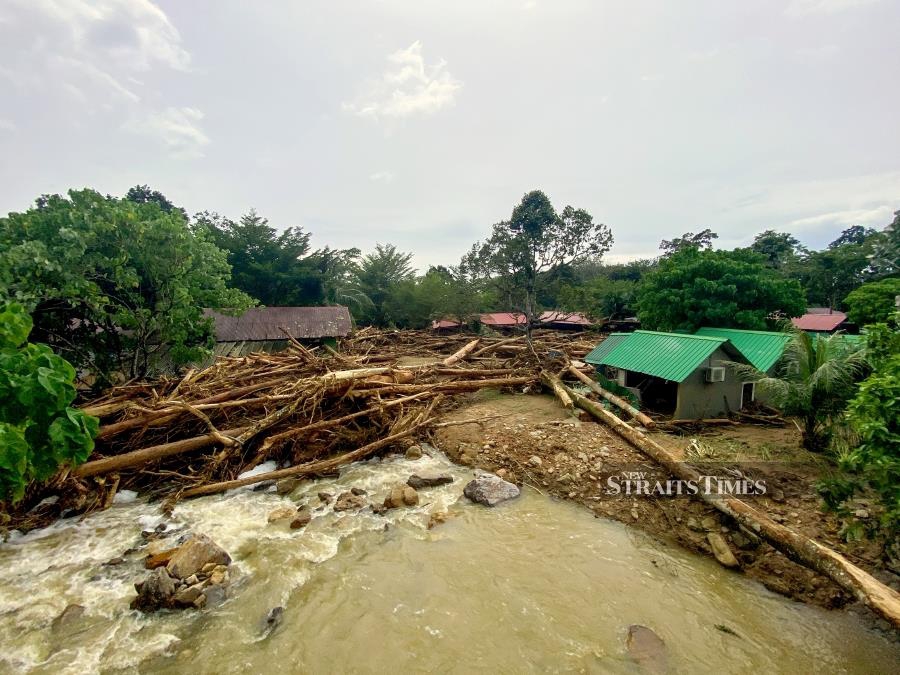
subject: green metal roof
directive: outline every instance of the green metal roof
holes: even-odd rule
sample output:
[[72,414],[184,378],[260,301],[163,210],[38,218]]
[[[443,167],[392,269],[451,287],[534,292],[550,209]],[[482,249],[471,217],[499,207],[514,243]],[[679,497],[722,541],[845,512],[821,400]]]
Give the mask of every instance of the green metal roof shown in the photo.
[[581,360],[593,365],[601,365],[602,359],[631,334],[628,333],[611,333]]
[[788,333],[723,328],[703,327],[696,332],[697,335],[726,338],[741,352],[754,367],[763,372],[767,372],[782,356],[785,346],[790,341],[791,337]]
[[605,365],[641,373],[681,383],[717,349],[729,341],[724,338],[638,330],[628,335],[598,360],[594,365]]

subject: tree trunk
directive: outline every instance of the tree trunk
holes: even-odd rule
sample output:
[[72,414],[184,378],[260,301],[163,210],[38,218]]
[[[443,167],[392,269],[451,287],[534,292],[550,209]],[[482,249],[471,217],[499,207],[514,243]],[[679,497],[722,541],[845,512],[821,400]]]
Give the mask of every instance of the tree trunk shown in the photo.
[[571,364],[567,370],[596,393],[620,408],[646,427],[651,428],[656,424],[653,420],[623,399],[602,388],[598,383],[581,372]]

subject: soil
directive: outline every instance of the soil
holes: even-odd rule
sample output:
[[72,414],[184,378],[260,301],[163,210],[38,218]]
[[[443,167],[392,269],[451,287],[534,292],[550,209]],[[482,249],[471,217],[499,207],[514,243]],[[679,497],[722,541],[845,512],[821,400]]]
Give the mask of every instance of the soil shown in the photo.
[[[660,539],[712,557],[706,534],[714,530],[723,536],[739,562],[739,569],[771,590],[794,599],[829,608],[857,605],[855,598],[823,576],[792,561],[766,543],[739,529],[733,521],[698,499],[685,497],[639,497],[609,494],[607,477],[625,471],[641,471],[651,481],[668,479],[663,470],[604,425],[583,414],[567,412],[549,395],[516,395],[482,391],[460,399],[463,403],[441,421],[492,419],[437,428],[433,441],[456,462],[500,474],[505,478],[558,498],[573,500],[592,510],[596,517],[612,518],[645,531]],[[767,495],[747,497],[755,507],[787,526],[834,549],[893,588],[900,590],[900,577],[880,566],[878,547],[868,542],[845,543],[841,538],[841,523],[835,515],[823,511],[814,484],[828,468],[824,460],[800,448],[798,431],[791,425],[780,427],[739,425],[707,428],[693,433],[671,434],[653,431],[651,437],[695,464],[714,467],[721,476],[723,467],[740,467],[745,476],[766,481]]]

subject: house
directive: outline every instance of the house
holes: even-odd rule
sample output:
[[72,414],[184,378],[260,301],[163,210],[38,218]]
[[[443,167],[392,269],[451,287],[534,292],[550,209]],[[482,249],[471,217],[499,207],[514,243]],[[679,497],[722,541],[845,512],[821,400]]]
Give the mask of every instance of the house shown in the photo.
[[214,350],[215,356],[239,356],[254,352],[276,352],[286,349],[289,343],[285,331],[293,338],[304,343],[324,343],[334,345],[337,338],[347,336],[353,328],[348,308],[343,306],[321,307],[253,307],[238,316],[230,316],[211,310],[204,310],[204,315],[213,320],[216,344]]
[[458,331],[461,327],[461,323],[458,321],[447,319],[441,319],[437,320],[433,320],[431,324],[431,329],[436,332],[441,333],[446,333]]
[[743,353],[726,337],[681,334],[639,330],[631,333],[613,333],[584,358],[607,377],[634,393],[643,407],[672,415],[675,419],[697,419],[717,417],[743,407],[745,394],[752,394],[752,387],[748,390],[732,368],[727,367],[726,362],[749,363]]
[[815,332],[832,333],[838,330],[848,330],[851,332],[857,332],[856,326],[848,323],[846,314],[842,312],[828,308],[808,308],[807,313],[800,317],[796,317],[791,319],[792,324],[799,329],[804,331]]
[[483,326],[502,332],[506,332],[517,329],[524,329],[526,320],[525,315],[521,313],[498,312],[492,313],[484,313],[480,315],[479,320]]
[[575,312],[545,311],[537,318],[543,327],[560,330],[570,330],[574,331],[583,330],[593,327],[593,323],[582,314]]

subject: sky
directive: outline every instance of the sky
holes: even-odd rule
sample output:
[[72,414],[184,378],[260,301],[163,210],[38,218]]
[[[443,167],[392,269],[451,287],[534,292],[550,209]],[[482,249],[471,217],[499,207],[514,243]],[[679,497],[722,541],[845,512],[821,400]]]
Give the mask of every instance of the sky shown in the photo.
[[0,0],[0,213],[26,210],[38,195],[85,187],[120,196],[135,184],[148,184],[191,213],[207,209],[235,219],[253,207],[276,227],[301,226],[313,234],[312,246],[371,248],[387,242],[411,253],[421,272],[433,264],[453,264],[531,189],[544,189],[556,207],[582,207],[611,228],[615,241],[607,261],[657,256],[659,240],[708,227],[719,234],[718,247],[744,246],[765,228],[791,232],[810,247],[823,247],[848,225],[885,226],[900,207],[900,48],[900,3],[895,0],[620,0],[369,0],[254,0]]

